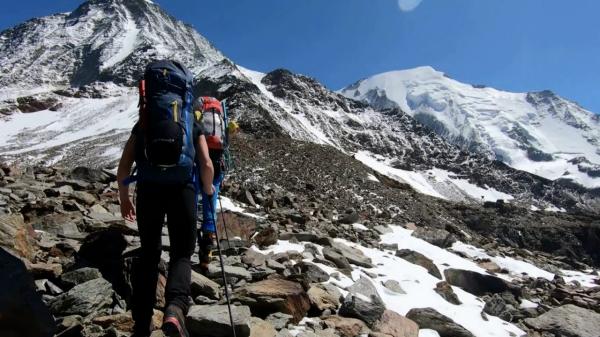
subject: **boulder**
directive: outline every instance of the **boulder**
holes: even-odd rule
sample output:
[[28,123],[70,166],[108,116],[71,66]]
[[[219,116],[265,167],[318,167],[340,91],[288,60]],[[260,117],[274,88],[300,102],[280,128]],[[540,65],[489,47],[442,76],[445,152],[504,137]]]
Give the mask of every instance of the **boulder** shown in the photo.
[[116,179],[116,176],[113,174],[104,170],[85,167],[77,167],[71,171],[70,176],[71,179],[79,180],[91,183],[97,182],[107,184]]
[[278,236],[278,231],[276,230],[272,227],[267,227],[267,228],[259,232],[255,235],[253,239],[256,244],[262,249],[277,243],[279,235]]
[[406,293],[402,288],[399,282],[395,280],[387,280],[384,282],[382,282],[382,285],[387,289],[393,292],[400,294],[406,294]]
[[339,253],[347,259],[349,263],[359,266],[367,268],[371,268],[373,267],[371,259],[363,254],[363,252],[358,249],[349,246],[340,242],[334,242],[333,247],[337,249]]
[[355,223],[359,221],[359,214],[354,209],[350,208],[349,207],[339,219],[338,222],[344,224],[351,224]]
[[413,232],[413,236],[414,236],[434,245],[443,248],[447,248],[452,247],[453,243],[457,241],[456,237],[451,233],[444,229],[430,228],[419,227]]
[[436,284],[436,288],[434,288],[434,291],[440,295],[443,298],[450,303],[457,305],[463,304],[462,303],[454,292],[450,284],[445,281],[441,281]]
[[119,230],[113,229],[107,229],[92,233],[85,237],[79,250],[78,261],[83,265],[94,267],[100,270],[103,277],[112,283],[115,291],[125,297],[127,297],[130,290],[130,287],[125,274],[124,260],[122,255],[127,246],[127,242],[124,236]]
[[323,247],[323,254],[325,258],[335,264],[339,270],[346,274],[348,274],[351,272],[352,268],[347,258],[342,255],[341,251],[335,248],[331,247]]
[[361,276],[361,278],[348,288],[349,293],[345,298],[339,310],[339,315],[341,316],[360,319],[366,323],[368,327],[373,327],[376,322],[381,318],[386,308],[384,303],[378,294],[376,289],[372,283],[366,278]]
[[535,318],[531,318],[525,319],[525,324],[530,327],[538,331],[551,333],[558,336],[587,337],[595,337],[599,336],[600,328],[600,314],[591,310],[582,308],[571,304],[567,304],[557,308],[554,308],[547,312]]
[[34,279],[54,279],[59,277],[62,273],[62,265],[55,263],[47,263],[42,262],[38,263],[26,263],[27,268],[30,272],[33,275]]
[[218,300],[220,297],[220,291],[219,284],[196,272],[192,270],[191,277],[191,293],[194,298],[200,295],[202,295],[212,299]]
[[318,284],[310,288],[307,293],[311,302],[311,306],[319,312],[322,312],[328,309],[335,311],[340,305],[340,298],[342,298],[342,294],[335,286],[327,284]]
[[263,254],[256,251],[252,249],[247,249],[244,253],[241,258],[242,262],[247,265],[255,267],[264,267],[267,259],[266,255]]
[[457,269],[444,269],[444,273],[446,280],[451,285],[459,287],[468,292],[477,296],[481,296],[487,293],[501,293],[507,291],[515,293],[516,295],[520,292],[517,288],[506,281],[500,278],[490,275],[482,274],[474,271]]
[[33,229],[30,225],[26,225],[21,214],[12,215],[4,214],[0,214],[0,247],[6,248],[24,258],[29,260],[33,259],[35,253],[36,247],[35,233]]
[[442,276],[439,270],[432,260],[428,258],[424,255],[415,251],[407,249],[397,250],[395,255],[407,261],[420,266],[426,269],[429,274],[437,278],[442,279]]
[[494,294],[490,297],[488,296],[484,296],[485,304],[483,311],[484,312],[490,315],[499,317],[504,320],[510,322],[513,318],[513,314],[518,314],[516,308],[511,304],[506,301],[501,294]]
[[277,334],[277,332],[271,323],[256,317],[250,317],[250,337],[275,337]]
[[[192,336],[221,337],[228,337],[232,335],[232,329],[227,305],[196,305],[189,308],[186,320],[186,327]],[[236,335],[240,337],[249,337],[251,332],[250,325],[250,320],[251,316],[250,309],[246,306],[231,306]]]
[[460,325],[456,323],[451,319],[443,315],[434,309],[432,308],[416,308],[409,311],[406,316],[409,319],[415,322],[422,329],[431,329],[437,331],[440,337],[475,337],[472,333]]
[[[231,266],[225,265],[224,269],[228,282],[233,284],[237,282],[238,280],[243,279],[247,281],[251,281],[252,277],[251,273],[245,268],[235,266]],[[222,270],[220,264],[216,263],[211,263],[208,267],[207,275],[210,279],[217,280],[220,284],[222,281]]]
[[92,322],[106,329],[106,328],[113,327],[120,331],[129,332],[133,331],[134,322],[130,311],[125,313],[120,313],[112,315],[102,316],[96,317],[92,319]]
[[305,275],[307,279],[310,283],[318,283],[327,282],[330,278],[329,274],[316,265],[312,263],[302,261],[294,265],[294,269],[299,273]]
[[413,321],[395,312],[390,310],[386,310],[383,314],[380,320],[374,325],[373,330],[377,332],[382,333],[394,337],[418,337],[419,333],[419,326]]
[[285,328],[292,322],[293,318],[293,316],[286,314],[277,312],[277,313],[270,314],[265,320],[271,324],[276,330],[280,330]]
[[278,279],[269,279],[259,282],[248,284],[236,290],[235,294],[240,301],[250,307],[254,315],[260,317],[265,317],[272,313],[280,312],[292,315],[294,318],[293,322],[298,323],[301,319],[305,317],[310,307],[310,301],[307,294],[299,283]]
[[75,191],[71,196],[73,199],[85,205],[91,206],[92,205],[97,202],[97,198],[93,195],[87,192],[83,191]]
[[330,324],[339,332],[342,337],[356,337],[362,334],[368,333],[369,329],[364,322],[358,319],[344,317],[333,315],[334,316],[329,316],[323,319],[326,323]]
[[111,284],[106,280],[102,278],[98,278],[78,285],[67,292],[60,295],[53,299],[49,304],[51,311],[56,315],[64,316],[65,315],[76,315],[87,316],[110,308],[113,302],[114,291]]
[[36,288],[32,277],[27,271],[25,266],[22,261],[5,250],[0,247],[0,287],[1,291],[0,302],[0,332],[2,336],[37,337],[50,337],[54,335],[56,328],[56,324],[52,316],[47,308],[44,304],[40,295],[36,292]]
[[102,276],[99,270],[95,268],[86,267],[70,271],[65,273],[60,276],[60,281],[61,285],[68,289],[80,284],[94,279],[101,278]]

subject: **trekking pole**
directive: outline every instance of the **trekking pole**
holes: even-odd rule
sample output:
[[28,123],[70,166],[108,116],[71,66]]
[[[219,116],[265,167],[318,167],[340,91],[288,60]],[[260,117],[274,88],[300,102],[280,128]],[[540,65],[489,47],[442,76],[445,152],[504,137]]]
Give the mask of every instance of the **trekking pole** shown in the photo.
[[228,308],[229,316],[232,328],[232,337],[236,337],[235,325],[234,323],[231,306],[229,294],[229,289],[224,267],[224,263],[221,249],[219,236],[215,218],[212,204],[212,200],[208,203],[210,206],[211,216],[213,217],[213,221],[215,224],[215,233],[217,242],[217,246],[219,254],[220,263],[222,271],[222,276],[225,289],[225,294]]

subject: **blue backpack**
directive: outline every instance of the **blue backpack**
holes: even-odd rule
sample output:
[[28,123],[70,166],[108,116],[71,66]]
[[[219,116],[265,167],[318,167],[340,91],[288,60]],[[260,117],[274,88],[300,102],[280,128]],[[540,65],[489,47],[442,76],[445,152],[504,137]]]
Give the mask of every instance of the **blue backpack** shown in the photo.
[[192,111],[192,94],[193,76],[186,67],[175,61],[159,61],[149,64],[139,85],[140,97],[140,118],[138,124],[138,137],[136,153],[137,181],[147,181],[164,184],[179,184],[192,181],[194,177],[194,167],[195,151],[193,135],[193,129],[194,117]]

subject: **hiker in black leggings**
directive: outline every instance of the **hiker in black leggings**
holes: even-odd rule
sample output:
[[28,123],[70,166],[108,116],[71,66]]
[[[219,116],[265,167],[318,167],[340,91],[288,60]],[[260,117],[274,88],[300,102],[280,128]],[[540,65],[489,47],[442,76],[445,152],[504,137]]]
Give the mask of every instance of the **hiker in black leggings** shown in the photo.
[[[142,137],[135,126],[127,143],[120,162],[117,176],[118,180],[122,216],[131,221],[137,219],[141,245],[141,255],[133,270],[132,281],[133,292],[132,297],[132,315],[135,322],[134,336],[147,337],[152,330],[152,317],[156,299],[156,289],[162,245],[161,241],[163,224],[166,214],[170,243],[170,260],[165,294],[166,304],[164,325],[168,323],[176,326],[182,336],[187,336],[184,324],[185,316],[188,310],[188,300],[190,293],[191,271],[191,256],[194,252],[196,239],[196,191],[193,182],[174,185],[149,182],[139,182],[137,188],[137,201],[135,210],[129,195],[129,187],[122,182],[130,175],[133,162],[136,157],[136,138]],[[196,125],[194,132],[197,159],[200,167],[202,186],[209,186],[203,191],[209,195],[213,195],[212,183],[214,170],[208,152],[205,139]]]

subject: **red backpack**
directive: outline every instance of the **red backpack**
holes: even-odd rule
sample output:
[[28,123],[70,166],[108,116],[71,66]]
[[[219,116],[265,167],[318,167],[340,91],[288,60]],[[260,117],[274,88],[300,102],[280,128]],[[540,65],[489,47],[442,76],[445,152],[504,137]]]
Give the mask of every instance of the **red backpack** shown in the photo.
[[224,118],[223,106],[220,101],[213,97],[199,97],[194,104],[194,111],[196,119],[202,126],[205,137],[207,141],[208,148],[212,150],[223,150],[226,142],[226,126]]

